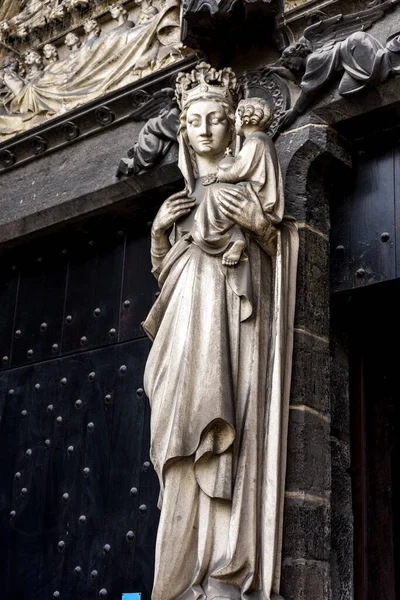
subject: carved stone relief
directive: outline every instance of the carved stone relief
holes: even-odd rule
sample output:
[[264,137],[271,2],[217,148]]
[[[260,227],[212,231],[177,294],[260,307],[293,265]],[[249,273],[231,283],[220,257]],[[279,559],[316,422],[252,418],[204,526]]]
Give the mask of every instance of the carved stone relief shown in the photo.
[[347,15],[339,14],[333,17],[327,17],[321,10],[315,13],[303,36],[298,42],[287,47],[283,52],[278,64],[269,68],[270,72],[274,72],[287,79],[295,82],[301,87],[301,92],[295,104],[283,117],[281,123],[281,129],[288,128],[300,114],[304,113],[329,82],[339,75],[341,76],[338,91],[341,96],[349,96],[369,87],[379,85],[391,76],[400,74],[400,33],[391,36],[384,45],[373,36],[365,31],[400,3],[400,0],[374,0],[366,10]]
[[[51,117],[60,115],[80,105],[162,69],[191,54],[190,50],[180,43],[179,0],[168,0],[157,6],[153,5],[153,0],[137,0],[129,12],[122,1],[109,6],[108,21],[103,28],[97,20],[91,16],[84,20],[80,29],[68,32],[53,43],[47,42],[42,47],[28,48],[22,55],[15,49],[4,59],[0,72],[0,141],[37,125]],[[31,27],[46,15],[51,3],[51,9],[85,10],[86,0],[74,0],[52,3],[47,0],[38,5],[28,3],[18,15],[0,24],[4,46],[10,49],[16,40],[16,27]]]

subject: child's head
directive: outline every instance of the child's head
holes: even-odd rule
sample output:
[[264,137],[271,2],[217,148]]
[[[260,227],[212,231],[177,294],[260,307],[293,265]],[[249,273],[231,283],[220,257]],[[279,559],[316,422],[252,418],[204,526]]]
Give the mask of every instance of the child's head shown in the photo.
[[267,101],[262,98],[253,97],[255,98],[248,98],[240,101],[236,113],[235,125],[237,134],[241,134],[245,133],[246,129],[257,130],[266,130],[273,120],[273,113]]

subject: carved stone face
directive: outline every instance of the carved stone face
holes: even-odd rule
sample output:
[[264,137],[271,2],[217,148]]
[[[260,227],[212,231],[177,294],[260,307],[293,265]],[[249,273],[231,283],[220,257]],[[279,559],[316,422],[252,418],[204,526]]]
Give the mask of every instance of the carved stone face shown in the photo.
[[70,49],[77,44],[81,43],[80,42],[79,37],[75,34],[71,32],[72,33],[67,34],[67,35],[64,42],[66,46]]
[[43,54],[44,56],[47,60],[56,59],[58,58],[58,53],[56,47],[51,44],[46,44],[43,48]]
[[230,141],[230,126],[224,109],[217,101],[211,100],[204,100],[193,103],[189,108],[187,114],[187,123],[186,130],[189,143],[198,156],[216,156],[223,154]]
[[297,50],[294,45],[290,46],[283,51],[281,61],[284,66],[293,72],[300,72],[304,69],[306,61],[305,57],[301,56],[301,53]]
[[27,52],[25,55],[25,64],[28,65],[40,64],[41,62],[41,58],[39,54],[37,52],[31,51],[32,52]]
[[113,4],[115,5],[111,5],[109,11],[113,19],[117,19],[123,14],[124,10],[122,6],[118,4]]
[[84,30],[86,34],[88,34],[97,30],[98,30],[99,27],[97,23],[94,19],[90,19],[84,22]]

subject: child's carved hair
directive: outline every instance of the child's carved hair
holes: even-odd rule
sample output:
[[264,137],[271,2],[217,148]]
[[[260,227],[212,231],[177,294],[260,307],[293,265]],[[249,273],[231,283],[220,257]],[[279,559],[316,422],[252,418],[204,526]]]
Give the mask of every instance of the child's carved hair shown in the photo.
[[266,129],[271,123],[273,119],[273,113],[267,101],[262,98],[253,97],[241,100],[238,105],[237,112],[242,123],[242,125],[253,125],[258,126],[263,129]]

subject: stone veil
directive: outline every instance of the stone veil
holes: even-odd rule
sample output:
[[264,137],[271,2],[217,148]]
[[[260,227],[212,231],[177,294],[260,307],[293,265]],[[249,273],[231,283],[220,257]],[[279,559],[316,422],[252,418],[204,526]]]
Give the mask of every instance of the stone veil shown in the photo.
[[[227,148],[236,138],[233,131],[234,113],[238,103],[236,79],[231,69],[215,70],[203,62],[190,74],[181,74],[177,81],[177,96],[182,112],[179,138],[180,152],[179,164],[186,182],[185,190],[167,199],[159,210],[152,227],[152,253],[153,271],[159,282],[161,292],[143,326],[153,342],[145,372],[145,388],[151,404],[151,457],[159,478],[161,518],[158,532],[153,600],[243,600],[247,599],[270,600],[279,594],[285,473],[298,241],[297,227],[292,219],[284,217],[284,200],[282,179],[274,145],[264,133],[248,138],[243,146],[251,161],[255,145],[262,143],[268,202],[260,202],[254,182],[239,184],[214,182],[205,188],[205,178],[216,172]],[[236,266],[224,266],[219,253],[209,252],[196,243],[192,234],[206,191],[221,211],[240,227],[246,239],[246,249]],[[252,309],[243,311],[243,297],[238,291],[244,277]]]

